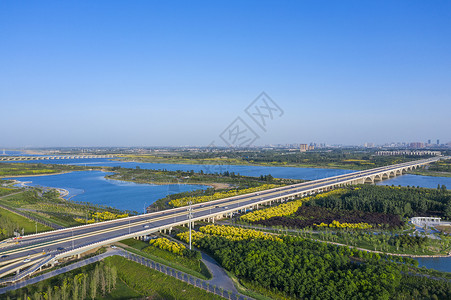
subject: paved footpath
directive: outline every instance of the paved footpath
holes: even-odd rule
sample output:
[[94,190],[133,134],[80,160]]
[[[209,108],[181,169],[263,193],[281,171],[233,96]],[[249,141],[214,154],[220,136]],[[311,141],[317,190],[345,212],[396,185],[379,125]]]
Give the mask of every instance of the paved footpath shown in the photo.
[[[193,249],[201,252],[202,256],[202,261],[207,267],[212,275],[212,279],[208,280],[209,283],[216,286],[234,293],[238,293],[238,292],[232,280],[222,267],[211,257],[193,246]],[[175,241],[184,245],[189,248],[188,244],[182,241],[177,240],[172,237],[166,234],[165,237],[171,240]]]
[[161,264],[147,258],[134,254],[122,249],[113,249],[109,248],[106,252],[98,255],[72,264],[20,282],[6,287],[0,288],[0,295],[12,290],[15,290],[67,272],[84,266],[104,259],[109,256],[118,255],[153,269],[197,287],[227,299],[240,300],[247,300],[252,298],[239,294],[230,279],[222,268],[210,257],[206,256],[203,260],[214,275],[211,280],[202,280],[191,275]]
[[202,253],[202,261],[207,267],[208,268],[212,275],[212,279],[208,281],[211,285],[214,285],[235,293],[239,293],[238,292],[231,279],[222,267],[211,257],[204,253]]

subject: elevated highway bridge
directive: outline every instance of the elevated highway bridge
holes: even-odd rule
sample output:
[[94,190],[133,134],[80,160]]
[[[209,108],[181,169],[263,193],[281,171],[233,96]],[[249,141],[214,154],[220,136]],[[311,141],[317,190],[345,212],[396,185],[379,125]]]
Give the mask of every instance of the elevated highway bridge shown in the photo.
[[[188,206],[114,220],[98,223],[40,233],[7,240],[0,243],[0,278],[0,283],[5,283],[17,281],[31,274],[45,265],[52,264],[59,259],[76,255],[101,246],[129,238],[142,237],[159,231],[172,230],[173,226],[185,225],[190,222],[187,214]],[[213,222],[217,219],[231,216],[235,213],[243,213],[250,209],[257,209],[260,205],[264,205],[291,200],[349,185],[355,184],[372,183],[401,175],[407,172],[448,157],[435,157],[433,158],[425,159],[360,171],[292,185],[192,205],[192,222],[203,220]]]

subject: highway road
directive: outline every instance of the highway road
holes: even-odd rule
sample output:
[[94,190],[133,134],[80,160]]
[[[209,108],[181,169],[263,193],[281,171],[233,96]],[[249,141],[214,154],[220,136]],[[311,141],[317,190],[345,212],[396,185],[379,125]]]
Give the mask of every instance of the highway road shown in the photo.
[[[63,229],[27,236],[17,239],[10,239],[0,243],[0,277],[8,275],[21,269],[26,269],[38,265],[40,261],[47,261],[52,258],[60,258],[78,253],[106,244],[127,238],[147,235],[162,229],[188,223],[188,207],[180,207],[159,212],[155,212],[121,219]],[[337,186],[354,183],[358,180],[363,181],[370,176],[380,175],[384,173],[394,171],[415,165],[422,165],[437,161],[440,157],[427,159],[351,173],[267,190],[198,204],[192,205],[192,220],[196,221],[229,214],[242,210],[249,209],[259,204],[263,204],[273,201],[283,201],[296,197],[318,192],[324,189],[330,189]]]

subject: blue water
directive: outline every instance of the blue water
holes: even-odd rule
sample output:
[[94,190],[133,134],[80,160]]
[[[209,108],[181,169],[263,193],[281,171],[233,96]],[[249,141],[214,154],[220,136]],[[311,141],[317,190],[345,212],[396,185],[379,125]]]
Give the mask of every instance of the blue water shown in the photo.
[[178,164],[156,163],[120,162],[108,159],[66,159],[64,160],[49,160],[21,161],[27,163],[60,164],[82,165],[91,166],[101,166],[129,168],[136,168],[137,166],[143,169],[165,169],[171,171],[175,171],[179,170],[200,172],[201,170],[205,173],[222,173],[226,171],[233,172],[237,174],[248,176],[257,176],[270,174],[274,177],[278,178],[301,179],[312,180],[354,172],[350,170],[334,169],[306,168],[284,167],[245,166],[241,165],[200,165]]
[[[63,188],[69,191],[72,200],[90,202],[96,204],[112,206],[121,209],[127,209],[142,212],[144,208],[158,199],[170,194],[198,189],[207,187],[196,185],[160,185],[138,184],[105,179],[104,176],[109,173],[98,171],[82,171],[59,175],[14,178],[23,181],[32,181],[32,185],[37,185]],[[67,164],[93,166],[103,166],[128,168],[157,169],[164,169],[172,171],[178,170],[211,173],[222,173],[226,171],[248,176],[257,176],[270,174],[277,178],[304,179],[312,180],[353,172],[348,170],[304,168],[227,165],[202,165],[168,164],[125,162],[115,161],[108,159],[73,159],[65,160],[24,161],[29,163],[60,164]],[[436,188],[438,184],[451,188],[451,177],[436,177],[413,175],[408,174],[378,183],[378,185],[413,186]],[[420,265],[425,267],[447,272],[451,272],[451,258],[418,258]]]
[[428,188],[437,188],[438,184],[444,185],[448,188],[451,188],[451,177],[439,177],[425,176],[417,175],[407,174],[377,183],[377,185],[392,185],[399,186],[397,185],[406,186],[418,186]]
[[429,269],[434,269],[440,271],[447,272],[451,272],[451,257],[444,257],[440,258],[414,258],[419,262],[419,266],[421,267],[423,266]]
[[106,179],[104,176],[112,173],[98,171],[78,171],[69,173],[55,175],[27,177],[11,178],[21,181],[32,181],[26,184],[30,186],[42,186],[66,189],[70,193],[65,197],[75,201],[80,201],[109,206],[124,210],[136,211],[142,213],[147,206],[159,199],[171,194],[200,189],[205,189],[209,186],[176,184],[164,185],[140,184],[129,182]]

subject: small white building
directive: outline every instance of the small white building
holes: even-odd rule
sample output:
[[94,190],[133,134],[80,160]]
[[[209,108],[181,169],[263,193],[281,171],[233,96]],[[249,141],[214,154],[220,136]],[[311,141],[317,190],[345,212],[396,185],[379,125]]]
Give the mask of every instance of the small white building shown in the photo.
[[422,226],[426,225],[429,226],[433,226],[440,225],[441,223],[441,218],[435,217],[415,217],[411,218],[411,223],[418,226]]

